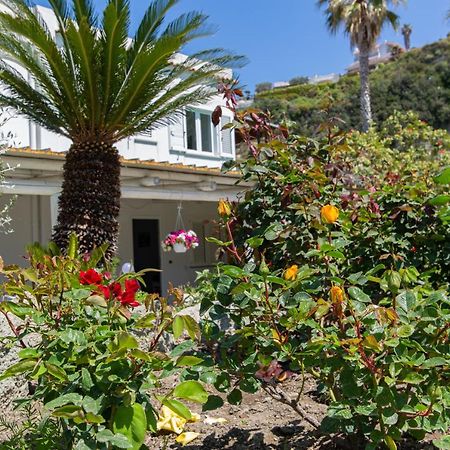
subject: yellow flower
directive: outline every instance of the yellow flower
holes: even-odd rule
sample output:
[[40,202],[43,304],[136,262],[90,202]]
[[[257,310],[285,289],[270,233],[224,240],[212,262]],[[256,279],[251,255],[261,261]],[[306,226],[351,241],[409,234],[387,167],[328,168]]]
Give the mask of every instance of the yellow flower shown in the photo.
[[324,223],[331,224],[335,223],[339,217],[339,210],[333,205],[326,205],[322,207],[321,212],[321,218]]
[[298,271],[298,267],[297,265],[293,265],[287,269],[284,274],[284,279],[288,281],[294,281],[297,277]]
[[159,419],[157,422],[157,430],[163,430],[170,431],[178,434],[182,433],[187,421],[182,417],[177,414],[169,408],[164,405],[161,410],[159,414]]
[[3,271],[4,266],[4,262],[1,256],[0,257],[0,272]]
[[183,446],[185,446],[190,443],[196,439],[197,439],[200,434],[199,433],[191,432],[187,432],[180,434],[175,440],[175,441]]
[[231,206],[229,202],[225,200],[220,200],[218,204],[218,214],[222,217],[227,217],[231,215]]
[[333,303],[342,303],[344,300],[344,293],[342,289],[338,286],[333,286],[330,291],[330,296]]

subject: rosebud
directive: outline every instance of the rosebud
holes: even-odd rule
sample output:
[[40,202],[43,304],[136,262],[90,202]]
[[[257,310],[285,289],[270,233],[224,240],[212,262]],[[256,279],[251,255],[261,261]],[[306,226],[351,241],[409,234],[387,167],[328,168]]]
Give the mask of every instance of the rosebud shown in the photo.
[[330,296],[333,303],[342,303],[344,300],[344,293],[342,289],[338,286],[333,286],[330,291]]
[[264,256],[261,261],[259,269],[259,273],[264,276],[270,274],[270,270],[266,262]]
[[298,270],[298,266],[296,265],[291,265],[284,273],[284,279],[288,281],[293,281],[297,278]]
[[400,274],[395,271],[391,270],[387,272],[386,276],[386,280],[388,287],[393,293],[397,293],[400,288],[402,279]]
[[224,200],[220,200],[218,204],[218,214],[222,217],[227,217],[231,215],[231,206],[229,202]]
[[339,217],[339,210],[333,205],[326,205],[322,207],[321,212],[321,216],[322,222],[329,224],[332,224],[336,222]]

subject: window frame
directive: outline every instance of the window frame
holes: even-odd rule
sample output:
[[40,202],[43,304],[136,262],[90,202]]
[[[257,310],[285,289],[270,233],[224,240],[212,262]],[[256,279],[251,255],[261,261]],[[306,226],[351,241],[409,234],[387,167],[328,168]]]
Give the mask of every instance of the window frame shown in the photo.
[[[214,157],[225,157],[231,159],[235,158],[235,140],[234,133],[230,132],[231,148],[231,153],[227,153],[223,151],[223,132],[222,127],[226,124],[222,117],[218,126],[214,126],[211,120],[209,120],[211,137],[212,151],[203,150],[201,119],[201,115],[208,115],[210,119],[212,118],[213,111],[207,109],[197,108],[187,108],[186,111],[192,111],[195,115],[195,121],[196,143],[197,149],[192,149],[188,147],[187,139],[188,141],[187,118],[185,113],[183,117],[183,126],[184,144],[186,151],[193,154]],[[227,115],[225,119],[228,119],[229,123],[233,121],[232,117]]]

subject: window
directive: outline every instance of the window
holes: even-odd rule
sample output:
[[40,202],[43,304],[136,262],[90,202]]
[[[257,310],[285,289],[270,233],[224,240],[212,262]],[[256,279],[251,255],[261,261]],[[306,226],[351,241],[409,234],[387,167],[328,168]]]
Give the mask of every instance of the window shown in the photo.
[[185,132],[186,140],[185,144],[188,150],[195,150],[214,155],[224,154],[229,155],[233,154],[232,130],[228,129],[222,131],[222,127],[226,124],[231,122],[231,118],[222,116],[221,123],[216,128],[212,122],[212,113],[203,111],[191,110],[186,110]]
[[196,133],[197,135],[196,126],[196,113],[193,111],[188,110],[186,113],[186,124],[187,144],[187,148],[193,150],[197,150],[197,142]]

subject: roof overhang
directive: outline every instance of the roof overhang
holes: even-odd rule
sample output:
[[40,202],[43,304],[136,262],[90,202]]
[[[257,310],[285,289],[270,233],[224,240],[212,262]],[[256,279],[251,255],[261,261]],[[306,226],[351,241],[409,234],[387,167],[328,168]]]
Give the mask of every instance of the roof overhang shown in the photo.
[[[218,169],[203,167],[189,166],[149,160],[129,160],[121,158],[121,186],[123,198],[172,200],[201,201],[216,201],[221,198],[238,199],[243,191],[249,188],[250,184],[241,182],[239,172],[235,171],[224,173]],[[33,150],[29,148],[9,149],[2,157],[3,162],[11,169],[6,172],[6,184],[0,188],[3,193],[21,195],[40,195],[49,196],[56,195],[61,191],[63,168],[65,157],[65,153],[46,150]]]

